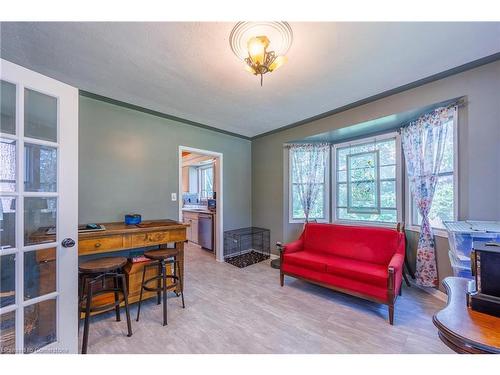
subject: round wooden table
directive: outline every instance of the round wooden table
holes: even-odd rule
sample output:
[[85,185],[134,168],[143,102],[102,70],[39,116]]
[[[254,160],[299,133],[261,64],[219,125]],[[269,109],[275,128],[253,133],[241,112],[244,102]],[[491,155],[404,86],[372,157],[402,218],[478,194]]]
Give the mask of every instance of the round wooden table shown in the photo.
[[500,354],[500,318],[474,311],[467,306],[467,298],[466,293],[468,289],[469,280],[464,278],[454,277],[448,277],[443,282],[448,295],[448,299],[447,306],[435,314],[433,318],[433,323],[437,328],[440,339],[449,347],[457,353],[478,354]]

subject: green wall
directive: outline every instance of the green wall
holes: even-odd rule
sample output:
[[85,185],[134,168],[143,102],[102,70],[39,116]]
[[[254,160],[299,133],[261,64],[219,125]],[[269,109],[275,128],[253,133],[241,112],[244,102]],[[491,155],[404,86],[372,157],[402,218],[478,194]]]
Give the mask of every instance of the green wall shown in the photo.
[[[283,144],[309,136],[394,114],[403,112],[465,95],[468,104],[459,110],[458,134],[459,142],[459,219],[500,220],[500,125],[500,62],[498,61],[467,71],[357,107],[299,126],[252,140],[252,217],[253,225],[271,229],[271,243],[293,240],[300,234],[302,224],[288,224],[288,211],[287,190],[284,166]],[[451,268],[448,258],[448,244],[446,239],[440,238],[437,242],[437,260],[440,279],[451,274]],[[409,239],[411,251],[415,250],[416,236],[410,234]]]
[[178,146],[181,145],[223,153],[224,183],[224,230],[251,226],[251,143],[247,140],[144,113],[80,95],[79,122],[79,223],[115,221],[122,221],[125,213],[136,212],[142,214],[144,219],[178,218],[178,202],[171,201],[171,193],[178,192]]

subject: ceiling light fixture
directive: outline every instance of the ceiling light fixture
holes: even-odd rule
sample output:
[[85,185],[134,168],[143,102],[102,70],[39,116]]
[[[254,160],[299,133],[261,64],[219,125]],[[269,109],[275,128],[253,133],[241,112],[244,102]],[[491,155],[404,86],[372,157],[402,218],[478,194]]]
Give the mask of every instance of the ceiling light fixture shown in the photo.
[[293,34],[290,25],[286,22],[238,22],[234,27],[231,32],[229,40],[231,48],[237,57],[245,62],[245,69],[256,76],[260,75],[260,82],[262,87],[264,74],[274,71],[283,65],[287,60],[286,54],[290,48],[293,38]]

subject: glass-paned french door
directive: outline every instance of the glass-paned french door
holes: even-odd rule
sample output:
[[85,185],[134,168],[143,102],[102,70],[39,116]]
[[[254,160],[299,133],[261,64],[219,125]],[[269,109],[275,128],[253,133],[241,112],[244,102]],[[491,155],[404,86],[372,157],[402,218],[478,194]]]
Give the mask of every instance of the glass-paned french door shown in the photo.
[[0,60],[0,271],[0,353],[60,352],[71,353],[77,352],[77,246],[65,248],[60,244],[64,238],[77,239],[77,178],[78,90],[72,87],[4,60]]

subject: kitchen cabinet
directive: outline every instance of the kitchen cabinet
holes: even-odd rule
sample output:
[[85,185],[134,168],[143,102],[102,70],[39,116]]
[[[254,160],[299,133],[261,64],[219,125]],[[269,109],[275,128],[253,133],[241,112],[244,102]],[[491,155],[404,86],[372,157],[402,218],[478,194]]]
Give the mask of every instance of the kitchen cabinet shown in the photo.
[[182,192],[185,193],[190,191],[189,188],[189,167],[182,167]]
[[198,244],[198,213],[194,212],[184,211],[183,214],[183,221],[184,223],[190,225],[187,229],[187,239],[192,242]]
[[186,232],[186,236],[189,241],[201,246],[206,250],[215,251],[215,223],[216,217],[215,213],[207,210],[196,210],[190,211],[188,208],[183,211],[183,223],[189,225]]

